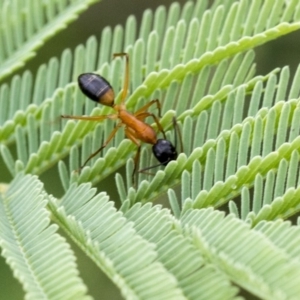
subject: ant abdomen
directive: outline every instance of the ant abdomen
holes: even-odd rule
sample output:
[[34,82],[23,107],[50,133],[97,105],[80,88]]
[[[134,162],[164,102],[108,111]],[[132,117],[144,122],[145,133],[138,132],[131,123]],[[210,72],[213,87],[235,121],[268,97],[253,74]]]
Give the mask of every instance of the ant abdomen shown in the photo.
[[78,83],[81,90],[88,98],[101,104],[108,106],[114,106],[114,98],[115,98],[113,89],[107,80],[101,76],[97,74],[91,73],[84,73],[78,76]]

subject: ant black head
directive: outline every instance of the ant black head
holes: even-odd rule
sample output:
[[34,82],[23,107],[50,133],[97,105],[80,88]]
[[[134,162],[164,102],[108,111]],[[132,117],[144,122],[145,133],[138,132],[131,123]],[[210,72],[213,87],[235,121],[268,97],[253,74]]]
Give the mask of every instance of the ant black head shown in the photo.
[[100,103],[107,106],[114,106],[114,92],[111,86],[107,80],[101,76],[97,74],[91,73],[85,73],[78,76],[78,83],[81,90],[88,98],[92,100]]
[[176,149],[172,144],[171,142],[165,139],[158,139],[156,143],[156,144],[153,145],[152,150],[154,155],[161,164],[165,166],[172,160],[175,160],[177,157],[177,153]]

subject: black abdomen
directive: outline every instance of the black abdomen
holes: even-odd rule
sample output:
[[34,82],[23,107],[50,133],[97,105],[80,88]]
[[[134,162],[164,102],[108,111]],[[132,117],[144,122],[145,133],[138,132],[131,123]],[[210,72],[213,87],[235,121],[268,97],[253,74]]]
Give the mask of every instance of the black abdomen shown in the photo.
[[112,88],[108,81],[104,78],[97,74],[91,73],[85,73],[78,76],[78,83],[81,90],[88,98],[92,100],[108,106],[113,106],[114,104],[114,93]]

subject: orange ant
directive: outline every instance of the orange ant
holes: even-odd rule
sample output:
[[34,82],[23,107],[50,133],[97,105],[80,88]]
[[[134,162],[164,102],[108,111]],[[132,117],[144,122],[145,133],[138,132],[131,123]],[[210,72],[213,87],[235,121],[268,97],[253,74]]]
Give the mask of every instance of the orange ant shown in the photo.
[[[139,159],[141,146],[141,142],[152,144],[152,150],[154,155],[160,163],[156,165],[140,170],[139,173],[162,165],[167,165],[171,160],[175,160],[177,157],[176,144],[176,133],[175,136],[175,147],[166,139],[166,135],[156,115],[147,111],[151,105],[156,104],[160,116],[160,103],[158,99],[149,102],[133,114],[126,110],[125,99],[126,99],[129,83],[129,58],[127,53],[115,53],[113,57],[121,56],[125,56],[126,60],[125,71],[125,77],[120,104],[114,104],[114,98],[115,98],[113,89],[106,79],[99,75],[91,73],[86,73],[79,75],[78,80],[79,86],[82,92],[90,99],[99,103],[113,108],[116,112],[116,114],[103,115],[97,116],[82,116],[62,115],[61,118],[95,121],[101,121],[106,119],[121,120],[117,124],[101,147],[95,152],[91,154],[80,168],[81,169],[86,165],[88,161],[102,151],[113,138],[120,127],[125,126],[125,134],[138,148],[134,160],[134,169],[132,175],[132,182],[134,182],[134,177]],[[152,127],[143,121],[148,117],[153,117],[158,129],[163,135],[164,139],[157,139],[156,133]],[[178,126],[174,117],[173,123],[176,128]],[[182,144],[181,135],[180,138],[181,148],[183,148]]]

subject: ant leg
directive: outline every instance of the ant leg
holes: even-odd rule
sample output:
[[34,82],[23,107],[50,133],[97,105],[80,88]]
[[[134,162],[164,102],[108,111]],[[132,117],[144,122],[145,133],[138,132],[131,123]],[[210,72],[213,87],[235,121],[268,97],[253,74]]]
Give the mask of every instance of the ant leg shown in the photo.
[[108,115],[92,116],[81,116],[65,115],[61,115],[61,118],[70,119],[82,120],[95,121],[101,121],[107,119],[116,119],[119,117],[115,114],[110,114],[112,115]]
[[87,162],[103,150],[112,139],[115,135],[118,130],[122,125],[122,123],[118,123],[102,146],[96,151],[90,155],[79,169],[80,171],[87,163]]
[[137,115],[135,115],[136,118],[142,121],[147,117],[152,117],[154,120],[157,126],[159,131],[163,134],[164,138],[165,139],[166,139],[166,135],[164,130],[159,121],[159,120],[156,115],[153,114],[148,112],[143,112]]
[[139,162],[140,157],[141,145],[139,145],[137,149],[136,156],[135,154],[134,161],[134,168],[132,174],[132,184],[134,187],[135,183],[135,180],[134,175],[136,174]]
[[134,158],[134,168],[132,174],[132,184],[134,187],[135,183],[135,179],[134,176],[137,170],[139,162],[141,146],[140,142],[137,140],[135,136],[133,130],[132,132],[131,128],[126,128],[125,130],[125,134],[127,138],[129,138],[132,142],[138,146],[136,154]]
[[159,163],[159,164],[144,168],[138,171],[140,173],[142,173],[153,176],[156,174],[149,172],[146,172],[151,169],[156,168],[163,165],[163,163]]
[[158,111],[158,115],[160,119],[161,115],[161,108],[160,101],[157,99],[153,100],[152,100],[148,103],[135,112],[134,115],[136,116],[142,113],[147,111],[147,110],[151,105],[156,104]]
[[121,99],[121,105],[124,105],[124,102],[126,98],[128,90],[129,84],[129,57],[127,53],[115,53],[114,52],[113,57],[124,56],[125,56],[126,60],[125,69],[125,75],[123,87]]

